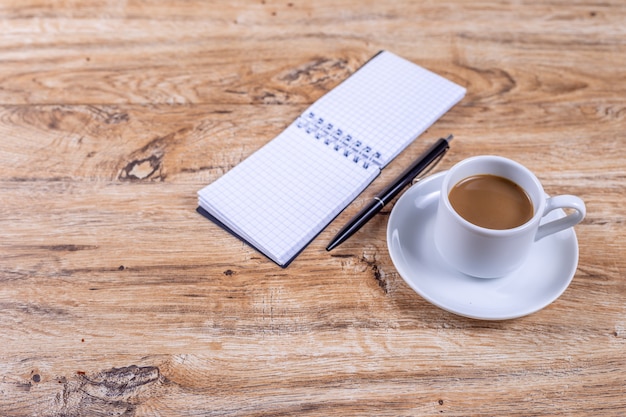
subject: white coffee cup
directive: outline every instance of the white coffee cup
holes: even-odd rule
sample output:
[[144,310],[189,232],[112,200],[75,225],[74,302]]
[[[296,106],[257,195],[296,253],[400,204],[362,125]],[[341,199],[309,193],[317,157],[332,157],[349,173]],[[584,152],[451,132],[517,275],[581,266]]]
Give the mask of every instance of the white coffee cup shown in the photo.
[[[580,198],[572,195],[547,196],[540,182],[532,172],[517,162],[499,156],[486,155],[468,158],[453,166],[444,176],[439,199],[434,229],[435,245],[444,260],[457,270],[468,275],[481,278],[495,278],[504,276],[522,265],[535,242],[545,237],[573,226],[582,221],[586,213],[585,204]],[[456,184],[470,176],[488,174],[503,177],[517,184],[525,191],[532,202],[534,213],[531,219],[520,226],[509,229],[490,229],[476,225],[466,220],[455,211],[449,199],[449,193]],[[571,214],[540,225],[541,219],[551,211],[564,208],[573,209]]]

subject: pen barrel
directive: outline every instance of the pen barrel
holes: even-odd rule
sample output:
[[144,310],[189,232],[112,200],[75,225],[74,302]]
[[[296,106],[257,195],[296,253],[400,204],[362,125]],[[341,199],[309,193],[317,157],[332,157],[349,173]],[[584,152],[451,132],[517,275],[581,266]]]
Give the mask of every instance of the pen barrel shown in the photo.
[[412,180],[429,166],[450,147],[447,139],[439,139],[436,143],[429,148],[423,155],[410,166],[392,183],[375,196],[384,204],[387,204],[401,192]]
[[328,251],[342,243],[350,237],[381,210],[383,206],[382,202],[375,200],[363,209],[347,224],[339,231],[331,243],[327,247]]
[[338,234],[339,235],[345,234],[349,235],[353,233],[366,223],[373,217],[383,208],[383,204],[380,201],[376,200],[369,204],[364,208],[354,217],[352,221],[342,228]]
[[447,150],[452,136],[445,139],[440,139],[424,153],[410,166],[392,183],[374,197],[374,200],[357,214],[352,220],[341,229],[327,247],[326,250],[331,250],[346,240],[373,217],[405,187],[419,174],[422,172]]

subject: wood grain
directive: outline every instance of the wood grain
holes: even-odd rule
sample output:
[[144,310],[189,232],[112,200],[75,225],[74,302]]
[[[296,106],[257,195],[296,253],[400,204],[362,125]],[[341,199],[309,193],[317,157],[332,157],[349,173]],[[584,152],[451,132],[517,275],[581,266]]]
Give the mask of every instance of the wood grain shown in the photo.
[[[0,1],[0,369],[0,416],[121,416],[389,415],[617,416],[626,414],[626,234],[625,230],[626,90],[626,8],[621,2],[505,1],[373,2],[182,1],[43,1]],[[550,194],[572,193],[584,198],[588,215],[576,229],[581,258],[572,284],[556,302],[536,313],[516,320],[493,322],[468,319],[440,310],[413,292],[394,268],[384,240],[390,207],[337,249],[327,253],[324,246],[343,224],[435,138],[453,132],[457,140],[438,170],[472,155],[491,153],[513,158],[535,171]],[[339,83],[381,48],[391,50],[468,88],[467,96],[404,152],[285,270],[196,214],[196,192],[243,160],[289,124],[304,108]]]

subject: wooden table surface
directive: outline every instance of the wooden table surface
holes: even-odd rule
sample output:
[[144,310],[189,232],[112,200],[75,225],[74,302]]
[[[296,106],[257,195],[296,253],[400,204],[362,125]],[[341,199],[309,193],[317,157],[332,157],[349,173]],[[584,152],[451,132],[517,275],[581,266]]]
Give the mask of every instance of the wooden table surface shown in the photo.
[[[473,416],[626,416],[626,99],[626,7],[623,1],[393,1],[159,1],[145,0],[79,1],[3,0],[0,5],[0,416],[327,416]],[[489,321],[464,318],[436,307],[411,290],[396,270],[386,247],[386,227],[391,208],[386,208],[360,232],[330,254],[324,245],[353,214],[436,138],[450,133],[457,137],[438,171],[472,155],[491,153],[513,158],[535,171],[549,194],[573,193],[585,199],[588,213],[576,230],[580,256],[574,280],[560,298],[542,310],[515,320]],[[288,268],[282,269],[196,213],[197,191],[232,168],[286,127],[299,113],[383,48],[389,50],[467,87],[467,96],[402,153]]]

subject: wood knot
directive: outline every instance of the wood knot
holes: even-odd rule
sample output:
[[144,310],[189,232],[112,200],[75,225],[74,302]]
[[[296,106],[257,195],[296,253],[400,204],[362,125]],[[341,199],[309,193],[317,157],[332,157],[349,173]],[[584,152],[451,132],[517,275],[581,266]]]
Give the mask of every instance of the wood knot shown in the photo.
[[119,179],[125,181],[139,181],[147,179],[163,177],[160,172],[161,170],[162,155],[153,155],[146,158],[132,161],[125,166],[120,174]]
[[137,395],[139,389],[158,380],[160,375],[158,367],[140,367],[133,365],[128,367],[110,369],[91,376],[84,376],[84,382],[82,388],[84,392],[94,397],[109,401],[111,400],[120,401],[128,400],[132,397]]
[[108,124],[118,124],[124,122],[128,122],[130,119],[128,113],[122,112],[114,112],[112,113],[107,115],[105,119],[105,123]]
[[142,403],[148,397],[156,394],[156,390],[160,385],[156,383],[161,379],[160,370],[156,367],[140,367],[133,365],[128,367],[114,368],[90,375],[83,371],[77,371],[75,378],[70,379],[62,378],[58,383],[63,383],[64,387],[62,395],[58,395],[56,404],[59,408],[57,415],[77,416],[82,415],[113,415],[130,417],[134,415],[138,404]]
[[280,77],[280,81],[290,84],[295,83],[305,85],[318,85],[323,84],[329,80],[344,79],[349,75],[350,71],[348,61],[343,59],[316,58],[316,59],[292,70]]

